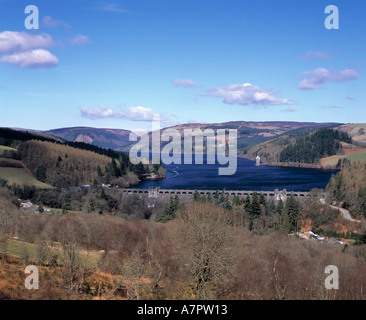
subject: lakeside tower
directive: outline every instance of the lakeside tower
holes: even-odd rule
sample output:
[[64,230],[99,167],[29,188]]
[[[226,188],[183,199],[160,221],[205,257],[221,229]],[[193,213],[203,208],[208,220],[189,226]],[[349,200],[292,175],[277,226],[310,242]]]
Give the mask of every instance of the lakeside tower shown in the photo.
[[260,158],[258,154],[256,157],[256,166],[260,166]]

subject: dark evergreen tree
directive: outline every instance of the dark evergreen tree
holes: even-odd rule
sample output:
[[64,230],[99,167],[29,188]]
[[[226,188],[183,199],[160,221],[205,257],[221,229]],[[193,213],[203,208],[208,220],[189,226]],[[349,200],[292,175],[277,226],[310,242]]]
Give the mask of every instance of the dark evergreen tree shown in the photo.
[[37,167],[36,176],[37,180],[42,181],[40,182],[45,182],[46,180],[46,172],[45,168],[43,164],[42,164]]
[[164,205],[163,210],[159,213],[158,213],[156,217],[156,221],[159,222],[165,223],[175,218],[176,214],[176,213],[181,207],[178,196],[176,194],[175,197],[170,196],[170,201]]
[[360,209],[360,211],[364,216],[366,219],[366,188],[364,188],[360,190],[358,196],[358,201]]
[[261,212],[260,208],[260,204],[258,196],[258,195],[255,191],[252,196],[251,209],[251,215],[254,219],[258,217],[260,217],[259,216]]
[[213,196],[213,202],[214,204],[218,204],[219,202],[219,200],[220,194],[218,190],[216,190]]
[[194,201],[200,201],[201,199],[199,192],[196,190],[195,189],[193,196]]
[[143,164],[140,161],[140,163],[136,165],[133,167],[133,171],[137,176],[140,180],[142,180],[144,176],[144,175],[146,172]]
[[117,177],[117,179],[120,175],[120,172],[115,159],[112,159],[110,167],[110,173],[112,177]]
[[233,197],[232,205],[235,206],[240,206],[241,204],[240,198],[236,195]]
[[276,211],[276,206],[273,200],[271,201],[270,202],[268,206],[268,215],[273,215]]
[[251,200],[249,195],[247,195],[245,199],[244,205],[246,213],[247,212],[250,216],[251,214]]
[[259,197],[259,203],[265,206],[266,206],[266,199],[263,193],[261,193]]
[[102,178],[103,176],[103,174],[99,164],[98,163],[97,170],[97,174],[98,178]]
[[290,162],[313,163],[318,162],[320,158],[337,154],[342,148],[340,141],[352,143],[352,139],[351,136],[344,132],[327,128],[323,128],[304,137],[298,138],[295,144],[290,145],[283,149],[280,155],[280,162]]
[[291,196],[287,199],[285,208],[285,212],[287,213],[289,219],[290,231],[295,231],[295,232],[299,231],[300,208],[301,207],[299,203],[291,193]]
[[289,234],[290,232],[290,227],[289,216],[287,212],[287,210],[284,210],[282,217],[282,223],[281,228],[282,232],[286,233],[284,234]]
[[276,213],[282,216],[284,211],[284,205],[282,199],[280,199],[276,207]]

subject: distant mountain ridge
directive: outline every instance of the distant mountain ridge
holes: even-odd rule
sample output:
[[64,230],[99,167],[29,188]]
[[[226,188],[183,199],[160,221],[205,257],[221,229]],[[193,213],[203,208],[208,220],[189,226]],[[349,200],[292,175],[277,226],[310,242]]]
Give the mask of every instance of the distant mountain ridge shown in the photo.
[[[359,161],[363,162],[366,158],[365,140],[366,124],[349,124],[347,125],[335,125],[327,127],[307,127],[291,130],[262,143],[257,144],[246,150],[242,155],[246,158],[254,161],[258,154],[265,165],[321,168],[334,169]],[[338,136],[329,131],[330,127],[339,132]],[[316,159],[314,159],[314,153],[316,153]]]
[[[295,129],[310,127],[316,128],[323,127],[340,125],[340,123],[326,123],[304,122],[282,121],[233,121],[222,123],[197,123],[181,124],[161,129],[163,130],[169,128],[175,129],[182,133],[186,129],[199,129],[203,130],[208,129],[238,129],[238,149],[243,152],[253,146]],[[130,130],[86,127],[68,127],[42,131],[45,134],[58,137],[68,141],[85,142],[101,147],[114,149],[120,151],[128,151],[130,146],[135,143],[129,141]]]
[[131,131],[122,129],[114,129],[86,127],[70,127],[64,128],[55,129],[44,131],[45,134],[56,136],[68,141],[79,142],[83,142],[96,145],[97,146],[105,148],[109,148],[121,151],[128,146],[132,144],[129,140],[129,136]]

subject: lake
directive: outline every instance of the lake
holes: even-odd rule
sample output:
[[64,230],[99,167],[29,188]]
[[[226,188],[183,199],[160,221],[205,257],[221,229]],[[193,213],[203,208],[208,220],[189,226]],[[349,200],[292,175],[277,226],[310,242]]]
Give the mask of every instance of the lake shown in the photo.
[[229,190],[240,190],[269,191],[286,189],[289,191],[308,191],[314,188],[325,188],[332,174],[338,171],[329,170],[280,167],[261,166],[256,168],[255,162],[247,159],[238,158],[237,163],[237,170],[235,174],[230,176],[218,176],[218,168],[223,166],[217,164],[213,165],[201,164],[177,164],[165,165],[167,172],[167,178],[163,180],[151,180],[140,183],[137,188],[159,187],[162,189],[187,189],[220,190],[224,189]]

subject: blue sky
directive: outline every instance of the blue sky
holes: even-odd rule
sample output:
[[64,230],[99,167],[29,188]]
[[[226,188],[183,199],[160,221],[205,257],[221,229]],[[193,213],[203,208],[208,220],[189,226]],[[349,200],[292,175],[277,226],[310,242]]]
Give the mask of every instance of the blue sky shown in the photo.
[[[280,0],[183,0],[131,0],[121,1],[81,0],[44,0],[40,1],[0,0],[0,126],[17,127],[43,130],[71,126],[90,126],[104,128],[151,129],[151,120],[161,119],[163,126],[188,122],[269,121],[366,122],[365,104],[366,100],[366,40],[366,1]],[[24,8],[31,3],[39,8],[40,25],[38,30],[26,30]],[[326,5],[338,5],[340,21],[339,30],[327,30],[324,25]]]

